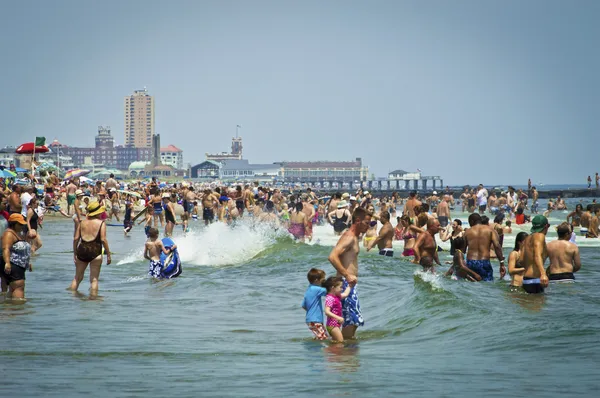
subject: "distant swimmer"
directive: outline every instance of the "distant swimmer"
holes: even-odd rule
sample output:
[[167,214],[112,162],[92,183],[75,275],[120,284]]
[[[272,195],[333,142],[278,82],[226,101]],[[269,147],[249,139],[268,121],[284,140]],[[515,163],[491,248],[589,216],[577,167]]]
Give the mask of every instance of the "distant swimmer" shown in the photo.
[[586,235],[587,238],[596,238],[600,237],[600,219],[599,221],[600,206],[594,206],[593,209],[593,214],[590,221],[589,228],[589,229]]
[[328,213],[327,218],[330,224],[332,224],[336,235],[340,235],[347,229],[351,219],[351,214],[345,201],[339,201],[337,207],[337,209],[333,211]]
[[544,265],[545,260],[548,258],[548,252],[545,237],[550,226],[546,217],[538,215],[533,218],[531,232],[532,234],[525,238],[520,254],[521,265],[525,270],[523,276],[523,288],[527,293],[534,294],[543,293],[549,282]]
[[531,188],[532,204],[531,211],[533,214],[537,214],[539,205],[538,203],[539,193],[536,188],[535,186]]
[[550,265],[547,269],[547,274],[550,281],[567,281],[576,279],[573,274],[581,269],[581,262],[578,245],[570,242],[571,234],[571,229],[569,224],[565,222],[561,224],[557,227],[558,240],[553,241],[547,244],[548,256],[550,260]]
[[294,239],[299,241],[304,242],[306,233],[307,223],[308,223],[306,215],[303,211],[303,203],[299,200],[295,205],[295,209],[290,215],[290,226],[288,231],[293,235]]
[[349,285],[351,289],[349,296],[342,301],[342,306],[344,321],[342,332],[344,339],[349,339],[354,337],[357,327],[364,325],[364,320],[361,313],[357,290],[358,272],[359,236],[368,230],[371,219],[371,215],[366,212],[363,208],[357,208],[352,215],[352,225],[340,238],[330,254],[328,259],[337,272],[337,276],[345,278],[341,289],[345,289]]
[[449,195],[445,195],[440,202],[437,207],[437,217],[440,222],[441,227],[444,228],[448,225],[450,218],[451,220],[450,210],[450,206],[451,198]]
[[592,210],[594,206],[591,204],[586,205],[586,209],[582,214],[580,220],[580,224],[581,226],[580,231],[580,235],[583,236],[587,236],[587,233],[590,226],[590,224],[592,217]]
[[379,249],[379,255],[381,255],[389,257],[393,257],[393,249],[392,245],[394,237],[394,229],[390,221],[390,213],[387,211],[380,213],[380,220],[383,225],[377,237],[367,244],[367,251],[370,251],[373,247],[373,246],[377,245]]
[[583,214],[583,208],[582,204],[577,204],[574,211],[568,214],[566,219],[567,223],[568,223],[575,227],[580,226],[581,222],[581,218]]
[[480,214],[484,214],[486,210],[488,201],[488,192],[486,188],[481,184],[479,184],[478,189],[478,191],[476,195],[478,208]]
[[409,199],[407,201],[404,206],[403,213],[403,215],[407,215],[412,218],[416,217],[414,210],[415,206],[421,206],[422,203],[418,200],[416,199],[416,195],[417,195],[416,191],[412,191],[409,195]]
[[441,265],[439,260],[436,240],[435,239],[435,235],[440,231],[440,225],[438,219],[428,219],[427,224],[427,230],[419,235],[416,241],[414,248],[415,257],[413,262],[422,266],[424,271],[435,272],[434,264]]
[[500,262],[500,276],[501,280],[505,276],[506,272],[504,264],[504,258],[499,240],[498,235],[493,229],[486,225],[482,225],[482,220],[480,214],[474,213],[468,217],[469,224],[471,228],[465,231],[464,235],[467,243],[467,266],[472,270],[481,275],[483,281],[493,281],[493,271],[490,260],[490,246],[493,245],[496,255]]

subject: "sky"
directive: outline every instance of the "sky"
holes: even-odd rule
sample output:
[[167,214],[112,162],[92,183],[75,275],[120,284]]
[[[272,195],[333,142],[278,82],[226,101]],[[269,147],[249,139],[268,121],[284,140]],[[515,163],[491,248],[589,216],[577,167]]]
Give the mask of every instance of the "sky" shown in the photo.
[[184,162],[194,164],[204,161],[204,153],[228,151],[239,123],[244,144],[244,157],[252,163],[323,160],[349,161],[359,157],[377,177],[399,169],[444,177],[444,184],[525,184],[529,177],[535,184],[583,183],[600,168],[597,160],[600,100],[599,1],[527,0],[313,1],[271,0],[171,1],[1,0],[3,16],[0,26],[0,145],[18,145],[39,135],[72,146],[93,146],[98,125],[110,125],[117,144],[124,143],[124,97],[144,87],[155,97],[156,129],[163,147],[172,144],[184,149]]

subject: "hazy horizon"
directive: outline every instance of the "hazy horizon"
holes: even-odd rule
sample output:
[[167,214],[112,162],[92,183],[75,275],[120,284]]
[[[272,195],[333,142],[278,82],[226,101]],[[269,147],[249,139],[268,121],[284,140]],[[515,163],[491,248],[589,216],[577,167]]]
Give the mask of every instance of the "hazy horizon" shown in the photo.
[[280,2],[276,1],[180,1],[173,3],[154,1],[91,1],[59,0],[52,2],[23,1],[4,4],[6,19],[0,28],[4,78],[0,84],[2,145],[17,145],[41,135],[74,146],[93,146],[98,125],[110,126],[117,145],[124,142],[123,98],[145,86],[155,99],[156,127],[163,147],[172,144],[184,150],[184,162],[194,164],[204,160],[204,153],[228,151],[238,123],[244,142],[244,157],[253,163],[326,160],[349,161],[359,157],[378,178],[397,168],[443,176],[445,186],[495,181],[554,184],[582,184],[600,168],[594,166],[595,144],[599,123],[596,115],[600,99],[600,56],[593,38],[600,37],[600,1],[524,1],[329,1]]

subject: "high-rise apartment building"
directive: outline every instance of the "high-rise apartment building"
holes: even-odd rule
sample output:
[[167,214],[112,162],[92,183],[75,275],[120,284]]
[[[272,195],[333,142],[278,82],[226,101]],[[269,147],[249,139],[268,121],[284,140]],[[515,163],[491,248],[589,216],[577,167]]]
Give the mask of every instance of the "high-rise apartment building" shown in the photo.
[[148,94],[146,87],[142,90],[135,90],[132,95],[125,97],[125,147],[136,148],[152,148],[152,139],[154,132],[154,98]]

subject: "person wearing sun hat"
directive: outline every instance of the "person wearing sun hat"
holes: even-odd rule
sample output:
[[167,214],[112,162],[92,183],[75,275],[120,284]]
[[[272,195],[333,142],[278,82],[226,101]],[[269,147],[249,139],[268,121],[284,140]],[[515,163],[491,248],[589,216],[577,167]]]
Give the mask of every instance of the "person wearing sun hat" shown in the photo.
[[547,218],[542,215],[536,215],[532,221],[531,234],[523,242],[520,258],[521,263],[521,267],[525,269],[523,276],[523,288],[527,293],[534,294],[544,293],[544,288],[548,286],[549,280],[544,267],[544,263],[548,256],[547,248],[545,238],[550,225]]
[[25,270],[31,271],[32,267],[30,262],[31,254],[31,245],[25,239],[23,233],[26,228],[27,222],[23,216],[19,213],[14,213],[9,216],[8,223],[8,227],[2,235],[2,254],[0,257],[0,275],[2,290],[3,293],[9,288],[7,297],[22,299],[24,298],[25,282]]
[[98,294],[98,282],[102,261],[103,247],[107,257],[107,264],[111,264],[111,255],[106,235],[106,226],[101,217],[105,212],[104,206],[98,201],[92,201],[87,207],[87,219],[83,219],[75,231],[73,242],[74,261],[76,266],[76,273],[69,289],[76,292],[83,278],[88,264],[90,265],[90,294],[94,296]]

